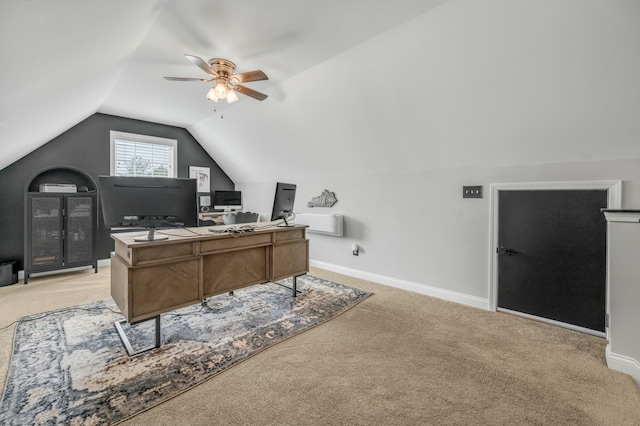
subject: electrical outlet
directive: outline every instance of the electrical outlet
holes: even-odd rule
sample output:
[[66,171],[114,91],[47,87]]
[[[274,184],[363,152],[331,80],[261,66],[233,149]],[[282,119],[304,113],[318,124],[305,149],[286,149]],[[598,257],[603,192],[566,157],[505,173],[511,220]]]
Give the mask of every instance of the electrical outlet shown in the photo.
[[483,198],[482,191],[482,186],[463,186],[463,198]]

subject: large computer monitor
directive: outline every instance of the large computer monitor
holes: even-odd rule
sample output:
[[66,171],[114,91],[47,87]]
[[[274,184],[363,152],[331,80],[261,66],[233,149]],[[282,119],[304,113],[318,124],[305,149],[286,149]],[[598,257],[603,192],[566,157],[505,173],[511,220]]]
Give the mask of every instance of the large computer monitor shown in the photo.
[[288,219],[293,213],[294,204],[296,188],[296,185],[287,183],[277,182],[271,218],[271,221],[275,221],[280,219],[284,219],[284,226],[289,226]]
[[242,202],[241,191],[223,191],[215,191],[213,198],[213,208],[217,210],[231,211],[236,210],[242,210]]
[[166,239],[166,237],[156,237],[153,231],[157,228],[197,226],[196,179],[149,177],[99,176],[98,183],[104,221],[106,228],[149,228],[148,236],[135,239],[139,241],[144,241]]

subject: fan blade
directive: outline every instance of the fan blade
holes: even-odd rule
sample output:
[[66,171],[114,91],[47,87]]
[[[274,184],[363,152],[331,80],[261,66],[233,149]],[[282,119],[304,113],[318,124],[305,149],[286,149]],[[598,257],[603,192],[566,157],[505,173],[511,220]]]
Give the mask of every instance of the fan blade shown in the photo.
[[238,74],[234,74],[231,78],[232,81],[236,81],[241,83],[264,80],[268,80],[267,75],[263,71],[259,70],[254,70],[256,71],[252,71]]
[[208,74],[212,75],[213,77],[218,78],[218,75],[216,71],[212,68],[203,60],[199,57],[185,54],[185,57]]
[[192,78],[172,77],[164,77],[164,79],[171,81],[192,81],[205,82],[209,82],[213,80],[213,79],[210,80],[202,78]]
[[238,92],[251,97],[260,101],[262,101],[268,97],[267,95],[241,85],[235,85],[234,88]]

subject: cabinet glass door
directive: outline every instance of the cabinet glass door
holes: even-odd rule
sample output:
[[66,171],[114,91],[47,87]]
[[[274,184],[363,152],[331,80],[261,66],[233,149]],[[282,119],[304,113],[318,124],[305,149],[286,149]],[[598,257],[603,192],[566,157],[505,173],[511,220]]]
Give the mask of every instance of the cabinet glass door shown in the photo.
[[65,262],[66,266],[81,265],[91,264],[93,262],[94,214],[94,197],[88,196],[84,197],[80,196],[67,196],[65,199],[66,206],[65,243]]
[[62,197],[35,196],[30,198],[31,236],[30,242],[31,246],[30,257],[28,261],[32,270],[42,270],[50,269],[57,266],[62,266],[63,262],[62,237],[63,239],[62,220]]

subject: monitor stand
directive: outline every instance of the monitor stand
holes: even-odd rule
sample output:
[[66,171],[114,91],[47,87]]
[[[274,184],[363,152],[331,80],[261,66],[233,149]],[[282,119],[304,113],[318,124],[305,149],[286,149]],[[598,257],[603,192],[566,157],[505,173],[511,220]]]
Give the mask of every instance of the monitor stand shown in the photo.
[[294,224],[289,224],[286,217],[283,217],[284,224],[280,224],[276,226],[279,227],[293,227],[296,225]]
[[153,228],[149,228],[148,234],[147,236],[139,237],[134,238],[134,241],[138,242],[159,241],[163,240],[167,240],[169,238],[166,236],[162,236],[156,237],[155,234],[155,228],[151,227]]

